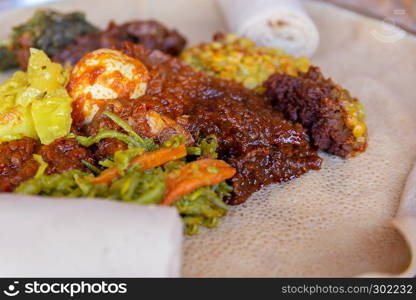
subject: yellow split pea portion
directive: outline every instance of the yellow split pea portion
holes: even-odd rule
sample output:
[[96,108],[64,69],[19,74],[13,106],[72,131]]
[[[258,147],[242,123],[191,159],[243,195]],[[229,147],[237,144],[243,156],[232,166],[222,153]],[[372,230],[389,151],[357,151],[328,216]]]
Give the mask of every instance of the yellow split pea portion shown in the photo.
[[204,43],[190,48],[182,53],[181,58],[193,66],[196,70],[204,72],[212,76],[216,76],[225,79],[230,79],[242,84],[247,88],[256,90],[259,92],[264,92],[263,84],[273,73],[282,73],[295,76],[300,72],[306,72],[309,68],[310,64],[308,59],[303,57],[296,58],[277,48],[257,46],[252,40],[245,38],[241,38],[234,34],[226,34],[221,36],[211,43]]

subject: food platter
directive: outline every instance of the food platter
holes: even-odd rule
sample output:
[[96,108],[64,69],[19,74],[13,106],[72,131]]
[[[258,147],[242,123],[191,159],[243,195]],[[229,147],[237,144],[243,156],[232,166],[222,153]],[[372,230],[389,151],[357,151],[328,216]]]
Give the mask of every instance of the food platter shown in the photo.
[[[317,2],[306,2],[306,8],[319,29],[321,37],[320,47],[311,61],[361,100],[365,104],[369,134],[369,146],[365,153],[347,160],[323,153],[319,154],[324,160],[321,171],[313,171],[297,179],[286,183],[269,185],[253,195],[242,205],[229,208],[228,214],[219,227],[204,231],[197,236],[185,237],[183,255],[182,275],[191,277],[232,276],[355,276],[375,273],[411,275],[415,268],[409,263],[414,259],[409,245],[414,245],[414,236],[409,236],[413,220],[400,217],[411,218],[415,213],[408,204],[405,213],[399,210],[401,193],[415,158],[416,139],[414,114],[416,106],[412,100],[413,78],[416,62],[412,54],[416,46],[416,41],[414,37],[375,20],[363,17],[338,8]],[[156,18],[184,33],[192,45],[202,41],[209,42],[213,33],[227,28],[216,4],[211,1],[192,2],[192,9],[184,9],[190,5],[190,1],[126,1],[124,6],[113,7],[109,1],[107,10],[88,10],[94,6],[94,1],[75,1],[68,3],[56,3],[47,5],[61,10],[78,8],[87,12],[90,19],[97,25],[105,25],[110,17],[120,22],[137,18]],[[33,11],[2,12],[1,20],[7,24],[2,30],[18,23]],[[181,14],[171,14],[172,9],[179,10]],[[396,229],[390,223],[396,217],[395,221]],[[336,28],[342,29],[342,36]]]

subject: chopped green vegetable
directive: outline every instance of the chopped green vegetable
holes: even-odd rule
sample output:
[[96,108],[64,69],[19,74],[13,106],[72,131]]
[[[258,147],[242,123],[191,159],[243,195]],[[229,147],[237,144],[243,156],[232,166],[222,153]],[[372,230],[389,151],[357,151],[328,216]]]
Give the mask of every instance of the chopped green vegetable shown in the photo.
[[108,192],[111,198],[122,200],[122,201],[133,202],[140,204],[159,204],[163,196],[165,189],[165,179],[164,181],[165,174],[161,168],[154,168],[143,172],[134,169],[126,172],[124,176],[114,181],[109,188]]
[[165,142],[164,141],[163,147],[167,147],[176,148],[180,146],[181,144],[185,144],[186,140],[184,136],[182,135],[176,135],[178,136],[173,136],[170,138]]
[[[137,167],[131,165],[131,160],[145,152],[145,148],[139,147],[134,147],[129,149],[115,152],[114,157],[99,163],[100,165],[109,168],[118,167],[122,175],[108,184],[91,182],[93,175],[76,170],[69,171],[59,174],[45,175],[43,171],[38,170],[39,174],[32,179],[23,183],[15,189],[16,193],[35,195],[69,197],[90,197],[107,198],[144,205],[153,204],[160,204],[166,191],[166,177],[186,164],[185,160],[180,160],[171,161],[162,166],[142,171]],[[232,190],[231,186],[223,182],[215,186],[201,187],[182,197],[173,204],[178,210],[186,226],[187,234],[197,234],[201,226],[209,228],[217,226],[220,218],[226,214],[227,206],[223,201],[225,197],[229,196]],[[199,141],[198,148],[206,155],[214,156],[217,143],[215,136],[210,136]],[[183,142],[184,138],[180,136],[176,136],[169,139],[163,146],[172,147]],[[100,174],[102,170],[86,161],[82,163],[96,174]],[[81,137],[80,141],[87,145],[92,145],[92,140],[86,140]],[[121,134],[125,137],[133,139],[130,130],[123,129],[131,135]],[[209,172],[218,172],[217,168],[210,168]],[[92,137],[94,142],[98,141],[96,137]]]
[[108,168],[110,168],[114,166],[114,163],[113,158],[107,158],[107,159],[99,161],[98,164],[103,167]]
[[88,174],[82,172],[78,170],[71,170],[61,174],[43,175],[24,182],[18,186],[15,190],[16,193],[32,195],[53,196],[58,196],[75,197],[86,196],[79,188],[77,181],[75,179],[75,175],[82,176],[91,176]]
[[88,137],[84,136],[78,136],[72,133],[67,136],[69,138],[75,138],[78,142],[80,144],[85,147],[89,147],[101,141],[102,139],[111,138],[117,139],[127,144],[131,149],[138,148],[143,148],[147,151],[151,151],[155,150],[159,148],[152,139],[140,137],[128,124],[128,123],[118,116],[110,112],[104,112],[103,114],[110,118],[113,122],[122,128],[128,134],[125,134],[115,130],[103,130],[99,131],[97,135]]
[[75,37],[92,32],[99,30],[98,29],[86,21],[84,13],[75,12],[64,14],[51,10],[37,10],[34,14],[27,22],[14,28],[13,29],[12,41],[16,41],[24,35],[29,35],[33,43],[33,46],[44,51],[51,56],[64,47],[72,43]]
[[70,138],[74,138],[77,140],[79,144],[85,147],[89,147],[99,142],[104,139],[108,138],[112,138],[117,139],[127,144],[130,148],[137,147],[141,147],[141,144],[132,137],[122,133],[115,130],[101,130],[97,135],[93,136],[85,137],[87,136],[79,136],[71,133],[66,137]]
[[201,156],[201,148],[199,147],[187,147],[187,151],[188,155]]
[[101,173],[101,170],[100,169],[89,162],[85,160],[81,160],[82,164],[83,164],[95,174],[96,174],[96,175]]
[[187,147],[187,149],[188,155],[199,156],[216,159],[218,156],[217,151],[218,145],[218,141],[215,135],[210,135],[204,138],[203,138],[198,141],[196,146],[192,147]]
[[218,145],[218,141],[216,136],[214,135],[210,135],[198,141],[198,145],[201,150],[201,156],[206,157],[212,158],[216,159],[218,156],[217,151]]
[[[15,190],[16,193],[34,195],[68,197],[91,197],[108,198],[145,205],[150,204],[159,204],[165,192],[165,177],[168,173],[162,168],[158,167],[142,172],[136,169],[131,169],[125,172],[125,175],[114,181],[110,185],[102,184],[92,184],[88,179],[92,175],[75,170],[68,171],[61,174],[45,175],[41,175],[23,183]],[[230,195],[231,188],[227,183],[222,183],[216,186],[200,188],[176,201],[174,206],[176,206],[186,226],[186,230],[188,234],[197,234],[200,226],[215,227],[218,223],[218,219],[225,215],[227,211],[227,207],[223,200],[224,197]]]
[[122,172],[128,168],[131,160],[135,157],[143,153],[144,152],[144,148],[134,148],[130,149],[121,151],[117,151],[114,155],[113,165],[111,166],[115,166]]
[[211,187],[202,187],[176,201],[174,205],[177,207],[179,212],[183,218],[186,225],[186,230],[189,235],[197,234],[201,225],[211,228],[217,226],[219,221],[218,220],[227,213],[227,207],[223,200],[224,197],[229,196],[232,190],[231,186],[225,183],[224,183]]
[[146,151],[152,151],[157,149],[158,147],[157,146],[152,139],[140,137],[131,127],[128,123],[118,116],[110,112],[104,112],[103,114],[110,118],[113,122],[119,126],[131,137],[142,147],[146,149]]

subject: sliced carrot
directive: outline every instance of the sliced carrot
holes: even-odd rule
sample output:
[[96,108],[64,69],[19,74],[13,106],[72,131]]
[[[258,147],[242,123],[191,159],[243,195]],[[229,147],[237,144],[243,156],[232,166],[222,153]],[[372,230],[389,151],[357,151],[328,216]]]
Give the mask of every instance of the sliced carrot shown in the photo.
[[170,161],[173,161],[186,156],[187,154],[186,145],[182,144],[175,148],[164,148],[151,152],[147,152],[134,158],[131,162],[132,165],[140,165],[142,170],[144,170],[162,165]]
[[[145,153],[133,158],[130,164],[132,166],[140,166],[141,170],[145,170],[162,165],[170,161],[173,161],[186,156],[187,154],[186,145],[182,144],[175,148],[164,148],[154,151]],[[98,177],[92,178],[89,180],[93,183],[109,183],[113,180],[121,175],[119,169],[116,167],[112,167],[102,172]]]
[[237,170],[221,160],[209,159],[202,159],[187,164],[183,167],[176,171],[175,171],[168,175],[166,182],[167,187],[162,203],[164,205],[170,205],[183,196],[190,193],[199,187],[215,185],[221,183],[221,182],[234,176]]
[[91,183],[97,184],[102,183],[109,183],[115,178],[116,178],[121,175],[119,169],[114,167],[112,168],[107,169],[101,173],[98,177],[93,177],[89,179]]

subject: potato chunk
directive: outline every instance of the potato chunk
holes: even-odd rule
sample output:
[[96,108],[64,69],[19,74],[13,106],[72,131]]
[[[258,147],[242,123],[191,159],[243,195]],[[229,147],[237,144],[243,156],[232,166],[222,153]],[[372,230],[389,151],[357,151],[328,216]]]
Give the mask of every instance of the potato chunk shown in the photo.
[[25,136],[33,138],[38,138],[44,144],[48,144],[58,138],[65,136],[69,133],[72,122],[71,114],[72,110],[72,100],[66,91],[65,86],[68,76],[67,72],[58,64],[52,63],[43,51],[31,49],[31,56],[29,62],[27,73],[21,72],[17,72],[8,80],[0,85],[0,141],[7,141],[21,138]]

